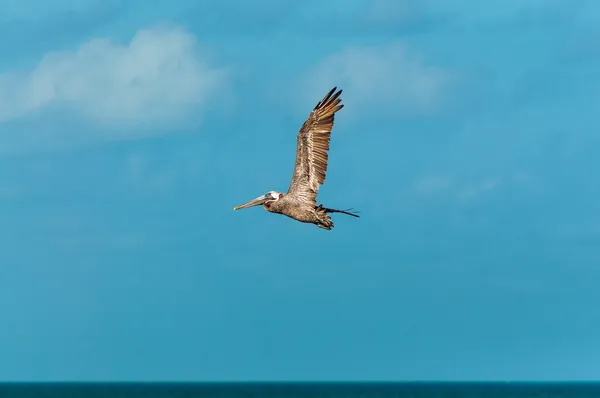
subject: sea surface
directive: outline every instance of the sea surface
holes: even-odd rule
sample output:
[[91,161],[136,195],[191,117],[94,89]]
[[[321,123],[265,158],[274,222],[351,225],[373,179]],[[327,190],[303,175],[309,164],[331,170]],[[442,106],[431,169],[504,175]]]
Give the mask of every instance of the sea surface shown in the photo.
[[142,398],[189,398],[193,397],[208,398],[372,398],[394,397],[417,398],[477,398],[481,397],[502,398],[600,398],[600,383],[404,383],[311,383],[304,383],[8,383],[0,384],[0,398],[16,397],[39,398],[122,398],[130,397]]

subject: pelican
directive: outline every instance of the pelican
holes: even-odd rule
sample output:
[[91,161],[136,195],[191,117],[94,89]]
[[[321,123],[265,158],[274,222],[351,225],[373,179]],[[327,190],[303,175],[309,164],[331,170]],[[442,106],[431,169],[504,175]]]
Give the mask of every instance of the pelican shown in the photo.
[[356,217],[360,216],[347,210],[341,210],[326,208],[320,204],[316,206],[316,198],[318,189],[325,181],[328,162],[328,155],[330,135],[334,122],[334,116],[336,112],[343,108],[340,97],[342,90],[337,91],[335,86],[314,108],[302,126],[297,137],[297,145],[296,158],[292,181],[286,194],[273,190],[244,204],[235,207],[233,211],[261,205],[269,212],[284,215],[300,222],[314,224],[325,230],[331,230],[334,225],[328,213],[341,213]]

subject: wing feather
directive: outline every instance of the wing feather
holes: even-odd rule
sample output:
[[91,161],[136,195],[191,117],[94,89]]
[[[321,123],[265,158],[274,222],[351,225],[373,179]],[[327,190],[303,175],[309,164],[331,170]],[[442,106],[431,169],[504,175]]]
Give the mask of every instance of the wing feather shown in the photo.
[[334,124],[334,114],[343,107],[340,97],[342,90],[336,91],[337,87],[334,87],[314,108],[301,128],[298,134],[296,159],[293,177],[287,195],[293,196],[311,206],[316,205],[316,198],[319,187],[325,182],[328,162],[328,153],[330,142],[330,134]]

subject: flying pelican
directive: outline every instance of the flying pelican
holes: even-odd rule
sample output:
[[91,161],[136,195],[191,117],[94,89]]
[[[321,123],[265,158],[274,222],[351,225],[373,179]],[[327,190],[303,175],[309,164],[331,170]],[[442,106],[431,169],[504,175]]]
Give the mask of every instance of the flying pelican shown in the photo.
[[319,187],[324,183],[326,176],[330,135],[334,122],[334,114],[345,105],[337,105],[342,101],[339,97],[343,90],[335,91],[338,87],[334,87],[314,108],[302,126],[298,134],[296,158],[292,181],[286,194],[275,191],[271,191],[261,196],[234,208],[236,210],[262,205],[269,212],[281,214],[304,223],[312,223],[326,230],[331,230],[334,225],[328,213],[341,213],[356,217],[360,217],[356,214],[345,210],[325,208],[322,204],[316,205],[316,198]]

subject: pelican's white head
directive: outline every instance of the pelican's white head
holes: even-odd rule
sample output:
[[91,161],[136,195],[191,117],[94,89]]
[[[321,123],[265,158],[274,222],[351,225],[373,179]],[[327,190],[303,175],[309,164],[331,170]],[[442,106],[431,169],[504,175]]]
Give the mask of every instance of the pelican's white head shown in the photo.
[[246,203],[235,207],[234,210],[238,210],[241,209],[260,205],[264,205],[265,203],[278,201],[285,195],[281,193],[274,191],[270,191],[265,194]]
[[283,194],[279,192],[275,191],[269,191],[265,196],[269,197],[268,201],[276,201],[282,198],[283,196]]

